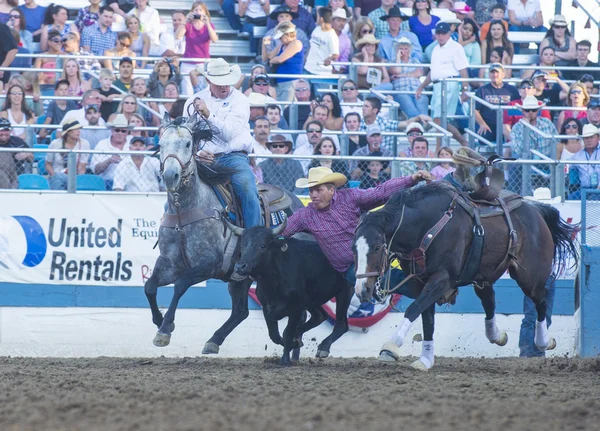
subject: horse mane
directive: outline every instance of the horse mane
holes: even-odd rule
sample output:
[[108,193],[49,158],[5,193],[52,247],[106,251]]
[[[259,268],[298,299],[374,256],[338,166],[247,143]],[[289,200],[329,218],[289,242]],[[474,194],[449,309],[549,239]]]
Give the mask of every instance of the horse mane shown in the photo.
[[[415,187],[405,190],[399,191],[393,194],[384,206],[384,207],[377,211],[373,211],[368,213],[369,224],[373,224],[383,228],[402,212],[402,207],[405,206],[413,208],[417,208],[418,204],[424,200],[433,197],[448,196],[450,192],[454,190],[452,185],[445,181],[436,181],[420,187]],[[365,221],[368,219],[365,216]]]

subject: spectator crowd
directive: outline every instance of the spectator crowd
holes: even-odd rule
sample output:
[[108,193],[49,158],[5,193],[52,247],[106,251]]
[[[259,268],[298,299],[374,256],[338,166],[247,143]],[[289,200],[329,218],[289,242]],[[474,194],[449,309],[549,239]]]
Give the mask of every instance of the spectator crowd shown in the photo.
[[[0,188],[18,188],[20,173],[34,173],[45,176],[51,189],[67,189],[67,155],[51,152],[40,158],[26,148],[132,151],[156,149],[162,117],[188,115],[182,109],[187,97],[207,86],[202,66],[220,37],[212,16],[222,15],[239,40],[247,39],[253,65],[249,78],[243,76],[235,87],[250,99],[250,125],[254,138],[253,170],[257,179],[293,191],[296,179],[306,176],[309,168],[323,165],[348,177],[350,187],[370,188],[391,177],[391,164],[371,158],[401,156],[420,160],[399,164],[402,176],[428,169],[436,179],[452,172],[452,148],[429,136],[445,115],[469,115],[468,103],[475,103],[476,134],[491,144],[501,139],[505,146],[505,156],[530,157],[523,149],[524,121],[547,134],[583,136],[564,140],[545,139],[531,132],[529,147],[556,159],[596,160],[600,122],[599,71],[578,70],[599,65],[591,60],[592,43],[574,38],[563,15],[546,19],[541,0],[476,1],[430,0],[307,0],[279,0],[222,0],[217,11],[200,1],[190,2],[189,10],[170,10],[169,27],[148,1],[89,0],[89,5],[77,11],[53,4],[43,7],[30,0],[18,7],[16,0],[0,0],[0,66],[15,70],[1,72],[0,147],[23,148],[23,152],[0,152]],[[148,156],[78,155],[77,174],[99,176],[108,190],[157,191],[163,189],[156,160]],[[571,179],[582,187],[599,187],[597,174],[576,166]],[[447,129],[458,144],[467,144],[466,119],[449,120]],[[509,36],[517,32],[524,35],[545,34],[529,43],[512,43]],[[292,159],[263,156],[285,154],[323,158]],[[363,156],[365,160],[326,159],[338,155]],[[499,119],[491,105],[510,106]],[[527,69],[512,68],[528,58],[536,59]],[[399,105],[397,118],[388,109],[391,101]],[[364,63],[357,66],[351,80],[349,62]],[[424,162],[428,158],[445,158],[447,163]],[[522,175],[515,168],[506,177]],[[475,92],[476,101],[469,101],[469,92]],[[15,56],[42,53],[50,56]],[[290,132],[294,124],[302,133]],[[569,195],[578,196],[575,187]]]

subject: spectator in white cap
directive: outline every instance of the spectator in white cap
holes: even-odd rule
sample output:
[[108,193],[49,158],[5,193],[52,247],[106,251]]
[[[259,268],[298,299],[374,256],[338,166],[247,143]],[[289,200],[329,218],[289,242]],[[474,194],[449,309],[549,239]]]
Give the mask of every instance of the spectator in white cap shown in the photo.
[[[127,141],[129,130],[133,127],[129,125],[126,117],[122,114],[117,114],[115,118],[112,122],[106,123],[111,130],[111,137],[98,142],[95,150],[104,151],[116,153],[122,151],[129,151],[129,145]],[[105,181],[107,190],[112,190],[114,174],[117,166],[123,159],[117,154],[94,154],[91,160],[91,168],[94,173],[102,177]]]
[[[393,157],[393,154],[388,150],[382,147],[382,129],[376,124],[372,124],[367,127],[366,133],[368,146],[357,149],[351,156],[367,156],[371,153],[376,152],[381,152],[382,157]],[[352,160],[349,163],[349,170],[351,179],[356,180],[360,178],[367,170],[368,163],[364,161]]]
[[[435,31],[439,45],[435,47],[432,54],[430,71],[426,78],[416,92],[416,98],[419,99],[422,95],[423,89],[433,82],[433,95],[431,103],[433,112],[434,121],[440,125],[442,111],[441,88],[441,79],[452,78],[459,78],[468,79],[468,69],[469,64],[463,47],[457,42],[451,39],[451,31],[449,23],[438,22],[435,28]],[[466,97],[465,92],[469,89],[467,80],[462,82],[462,95],[460,81],[448,81],[446,84],[446,101],[445,112],[452,114],[456,112],[459,100],[459,96],[462,101]],[[448,124],[447,130],[451,132],[456,140],[462,145],[466,145],[466,141],[454,126]],[[440,147],[439,142],[437,147]]]
[[[349,18],[347,15],[346,9],[342,7],[337,9],[333,12],[332,27],[338,36],[339,42],[339,56],[337,61],[342,62],[346,62],[350,61],[353,51],[352,46],[352,42],[344,30]],[[343,72],[348,68],[345,66],[334,66],[334,71]]]
[[[288,21],[283,21],[277,25],[273,39],[281,42],[271,51],[263,50],[263,61],[267,62],[273,66],[277,66],[277,70],[278,74],[286,74],[297,75],[303,73],[304,57],[303,43],[297,39],[296,25]],[[278,99],[284,101],[292,101],[294,96],[293,88],[296,81],[294,78],[286,78],[282,77],[277,79],[277,86],[276,90]],[[268,44],[270,40],[263,40],[263,44]]]
[[[584,149],[575,154],[570,160],[577,161],[600,161],[599,146],[600,133],[598,128],[590,124],[586,124],[583,129],[582,134],[584,145]],[[600,164],[577,164],[570,167],[571,170],[575,170],[578,175],[581,189],[597,189],[600,184],[599,180],[600,176]],[[580,191],[579,190],[570,194],[569,199],[580,199]]]

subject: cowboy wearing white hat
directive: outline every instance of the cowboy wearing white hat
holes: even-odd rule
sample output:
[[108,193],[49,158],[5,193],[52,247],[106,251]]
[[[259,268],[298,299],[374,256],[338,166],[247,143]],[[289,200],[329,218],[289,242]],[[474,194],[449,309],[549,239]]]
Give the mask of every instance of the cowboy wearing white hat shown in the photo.
[[[515,106],[522,111],[523,119],[512,127],[510,131],[510,140],[512,147],[512,157],[523,157],[528,155],[522,153],[525,130],[526,126],[521,123],[525,122],[549,135],[558,134],[552,121],[540,116],[540,110],[545,104],[539,102],[535,96],[528,96],[523,99],[521,103],[516,102]],[[536,150],[549,157],[553,157],[553,148],[556,144],[553,139],[545,139],[540,134],[534,133],[529,133],[529,148]]]
[[[129,130],[132,128],[123,114],[117,114],[112,122],[107,123],[107,127],[111,128],[111,136],[98,142],[95,149],[115,153],[121,151],[129,151],[129,145],[128,141],[129,135]],[[113,186],[113,180],[117,165],[121,162],[122,158],[116,154],[94,154],[91,161],[90,166],[93,172],[104,179],[108,190],[112,190]]]
[[247,154],[252,151],[253,140],[249,129],[250,106],[249,99],[242,93],[233,87],[240,79],[242,75],[238,65],[230,66],[223,58],[217,58],[206,63],[206,67],[201,73],[208,82],[208,86],[188,99],[184,107],[184,116],[199,114],[207,121],[214,133],[212,141],[206,144],[200,153],[202,157],[238,171],[232,177],[232,187],[240,200],[245,227],[253,227],[261,224],[261,217],[259,201],[254,176],[251,170]]

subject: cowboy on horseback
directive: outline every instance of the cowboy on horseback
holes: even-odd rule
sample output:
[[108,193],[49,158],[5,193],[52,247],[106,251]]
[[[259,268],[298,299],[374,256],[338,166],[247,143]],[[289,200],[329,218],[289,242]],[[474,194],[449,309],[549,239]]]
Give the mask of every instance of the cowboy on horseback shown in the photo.
[[190,106],[205,119],[213,132],[213,139],[209,142],[198,152],[198,156],[207,161],[231,168],[237,171],[231,178],[233,189],[241,204],[241,210],[245,228],[261,225],[261,212],[255,178],[251,170],[247,154],[252,151],[252,138],[249,127],[249,120],[250,108],[248,98],[232,86],[241,79],[241,71],[238,65],[230,66],[224,59],[218,58],[208,62],[202,74],[208,82],[208,86],[188,99],[184,108],[184,114],[190,115]]

